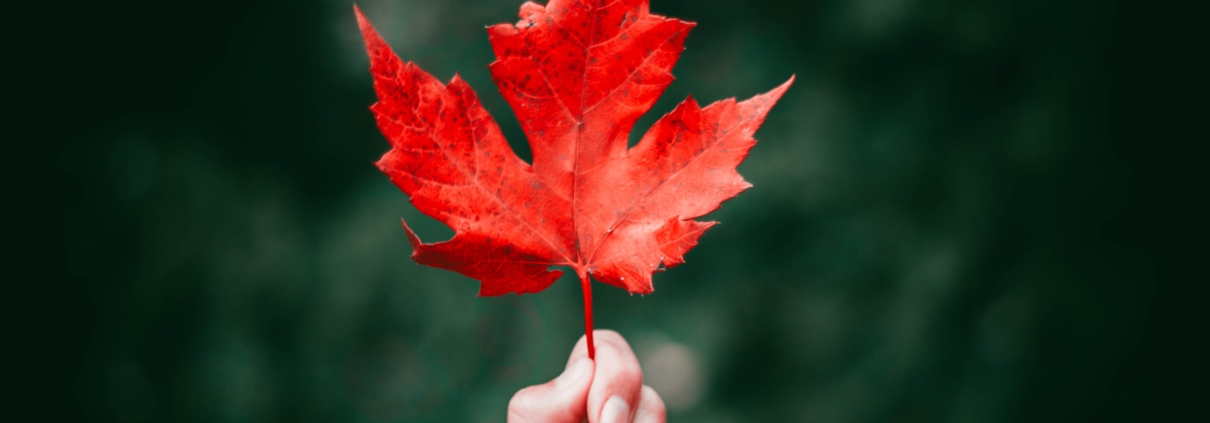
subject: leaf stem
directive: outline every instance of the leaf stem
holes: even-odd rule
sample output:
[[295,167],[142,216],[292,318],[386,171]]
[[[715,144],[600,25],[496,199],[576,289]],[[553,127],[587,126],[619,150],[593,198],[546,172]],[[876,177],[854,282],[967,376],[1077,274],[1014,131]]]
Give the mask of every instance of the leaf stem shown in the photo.
[[581,281],[584,299],[585,319],[585,327],[589,359],[595,359],[595,348],[593,336],[593,317],[592,304],[591,281],[588,273],[584,272],[579,275]]

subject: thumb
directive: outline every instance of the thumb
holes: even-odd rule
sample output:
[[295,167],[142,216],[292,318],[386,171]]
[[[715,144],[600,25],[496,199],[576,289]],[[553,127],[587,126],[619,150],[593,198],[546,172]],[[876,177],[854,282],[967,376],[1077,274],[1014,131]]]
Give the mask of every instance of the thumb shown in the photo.
[[580,423],[586,416],[586,405],[589,388],[591,384],[594,367],[594,362],[586,357],[581,357],[568,365],[563,373],[553,380],[544,384],[527,387],[516,393],[510,401],[508,409],[508,423]]

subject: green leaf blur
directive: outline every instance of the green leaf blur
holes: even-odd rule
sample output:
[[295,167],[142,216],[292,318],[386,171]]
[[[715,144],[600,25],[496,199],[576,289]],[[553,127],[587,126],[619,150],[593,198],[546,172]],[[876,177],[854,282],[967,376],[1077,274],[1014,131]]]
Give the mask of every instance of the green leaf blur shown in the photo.
[[[627,336],[643,363],[647,382],[665,397],[671,422],[948,422],[1149,420],[1163,395],[1165,350],[1153,320],[1161,298],[1153,238],[1138,227],[1150,163],[1125,141],[1147,133],[1131,120],[1157,79],[1130,56],[1148,48],[1125,40],[1137,15],[1125,6],[1086,1],[926,0],[719,1],[653,0],[653,12],[697,22],[668,93],[637,126],[638,135],[689,93],[703,102],[767,91],[794,73],[799,78],[757,134],[758,144],[739,170],[755,186],[710,216],[724,223],[706,234],[683,266],[655,275],[655,294],[637,297],[598,283],[595,324]],[[56,142],[46,171],[64,188],[45,204],[51,224],[41,229],[60,257],[47,267],[57,305],[32,316],[54,325],[39,334],[55,365],[31,369],[35,389],[54,403],[46,418],[95,421],[500,422],[515,390],[554,378],[583,329],[579,286],[568,276],[540,295],[476,298],[477,284],[465,276],[413,264],[400,217],[408,219],[426,241],[447,238],[451,231],[421,216],[372,164],[388,148],[367,108],[375,100],[350,1],[262,1],[80,5],[52,13],[75,65],[54,71],[72,101],[43,109],[71,116],[43,129]],[[530,156],[518,125],[488,76],[491,53],[483,26],[514,21],[521,0],[367,0],[358,3],[398,52],[445,81],[459,71],[480,96],[522,158]]]

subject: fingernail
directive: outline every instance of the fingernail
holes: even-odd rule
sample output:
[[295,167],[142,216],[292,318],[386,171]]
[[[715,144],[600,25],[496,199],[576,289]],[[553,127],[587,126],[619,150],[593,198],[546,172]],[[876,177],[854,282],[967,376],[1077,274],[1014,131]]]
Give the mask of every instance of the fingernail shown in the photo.
[[604,405],[602,410],[600,423],[625,423],[629,412],[629,407],[626,401],[618,396],[611,396]]
[[556,378],[555,384],[559,387],[564,387],[576,384],[584,378],[591,374],[592,361],[586,358],[581,358],[568,367],[563,373]]

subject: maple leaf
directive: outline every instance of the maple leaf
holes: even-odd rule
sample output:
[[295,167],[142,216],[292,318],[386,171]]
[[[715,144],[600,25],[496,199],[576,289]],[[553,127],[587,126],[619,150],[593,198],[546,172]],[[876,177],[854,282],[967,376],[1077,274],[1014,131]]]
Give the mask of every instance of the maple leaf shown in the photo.
[[794,80],[745,101],[723,100],[702,108],[691,96],[654,124],[635,147],[627,149],[628,136],[637,119],[649,110],[673,79],[671,71],[694,24],[649,13],[647,0],[551,0],[547,7],[530,2],[521,5],[519,23],[494,25],[486,29],[497,60],[489,66],[493,80],[516,114],[533,152],[532,166],[516,156],[474,92],[458,74],[446,85],[413,64],[400,59],[354,6],[369,56],[378,102],[371,107],[379,127],[393,147],[376,164],[420,211],[451,227],[456,234],[448,241],[425,245],[404,222],[415,262],[451,270],[481,281],[479,296],[540,292],[563,274],[552,266],[569,266],[580,278],[584,292],[589,349],[592,353],[591,277],[634,293],[652,293],[652,273],[684,263],[684,255],[715,222],[694,221],[751,186],[735,170],[755,143],[753,135],[772,106]]

